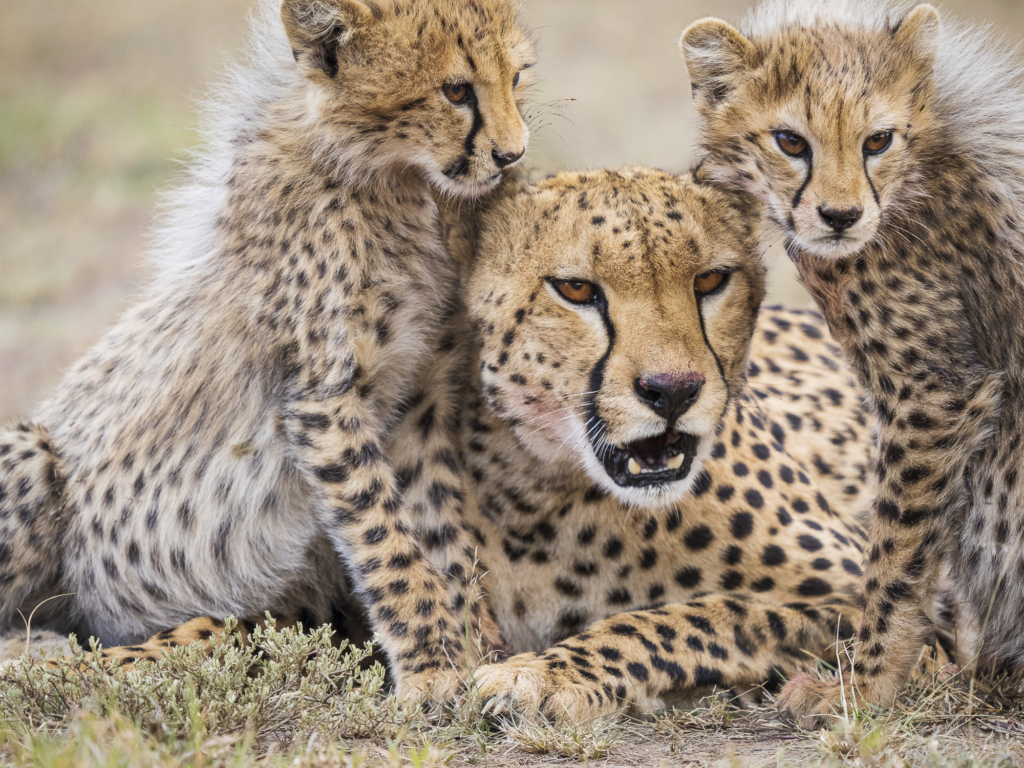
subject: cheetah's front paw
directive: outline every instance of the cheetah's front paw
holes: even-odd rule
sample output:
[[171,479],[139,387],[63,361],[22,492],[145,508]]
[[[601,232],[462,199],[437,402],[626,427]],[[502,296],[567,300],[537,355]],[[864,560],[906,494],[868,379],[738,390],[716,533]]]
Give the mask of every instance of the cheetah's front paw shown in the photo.
[[[777,700],[779,710],[783,717],[795,722],[801,727],[807,729],[816,729],[838,716],[842,716],[844,709],[844,696],[842,686],[836,681],[823,680],[810,674],[804,673],[793,677],[780,693]],[[852,703],[849,690],[846,693],[848,705]]]
[[408,676],[400,680],[396,686],[396,694],[398,698],[410,701],[420,701],[432,709],[439,709],[454,703],[465,691],[466,673],[450,668],[434,670]]
[[617,712],[619,708],[606,694],[576,676],[570,668],[552,669],[550,663],[533,654],[522,654],[503,663],[486,665],[477,669],[474,678],[475,685],[484,703],[484,714],[493,718],[516,713],[534,720],[539,715],[559,724],[577,723],[592,719],[597,716]]

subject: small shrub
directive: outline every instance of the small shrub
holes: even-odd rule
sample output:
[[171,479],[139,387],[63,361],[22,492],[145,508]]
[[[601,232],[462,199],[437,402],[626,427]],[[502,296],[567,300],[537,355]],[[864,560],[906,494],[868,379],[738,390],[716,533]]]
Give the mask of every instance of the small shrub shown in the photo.
[[213,738],[252,733],[257,751],[312,743],[316,739],[403,738],[420,715],[384,695],[385,670],[379,663],[367,664],[372,647],[332,646],[329,626],[304,634],[289,628],[278,631],[272,624],[256,630],[246,647],[224,642],[211,650],[200,644],[175,648],[159,661],[138,663],[131,669],[112,667],[77,647],[73,655],[52,663],[27,654],[16,664],[0,668],[0,725],[13,733],[32,731],[53,733],[67,730],[81,711],[106,716],[116,714],[157,738],[201,743]]

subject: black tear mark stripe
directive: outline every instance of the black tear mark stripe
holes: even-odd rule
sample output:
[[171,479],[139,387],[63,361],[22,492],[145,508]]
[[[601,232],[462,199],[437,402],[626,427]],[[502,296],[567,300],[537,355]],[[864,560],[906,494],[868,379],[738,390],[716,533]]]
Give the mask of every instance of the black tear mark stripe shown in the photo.
[[468,166],[468,158],[472,158],[475,153],[475,141],[477,136],[484,126],[484,120],[480,110],[478,101],[474,93],[470,100],[473,111],[473,124],[467,137],[465,146],[467,158],[467,168]]
[[726,408],[732,397],[730,385],[724,373],[724,368],[718,354],[711,343],[707,334],[703,312],[703,302],[698,298],[697,303],[699,323],[703,338],[715,361],[720,376],[726,389]]
[[590,425],[591,421],[600,421],[600,417],[597,411],[596,397],[603,386],[606,366],[614,347],[616,340],[616,331],[608,312],[608,306],[606,300],[602,300],[599,311],[608,336],[608,348],[592,369],[590,377],[590,393],[587,399],[587,411],[588,419],[586,427]]
[[479,105],[474,93],[469,99],[468,103],[473,107],[473,122],[465,142],[465,154],[446,169],[442,170],[444,175],[453,180],[468,173],[470,165],[470,160],[475,153],[475,139],[484,126],[484,120],[479,108]]
[[880,199],[867,168],[868,157],[866,154],[863,160],[864,172],[875,201],[876,205],[880,207]]
[[799,189],[794,198],[792,206],[794,210],[799,206],[803,195],[810,183],[813,177],[813,152],[808,150],[807,160],[808,164],[808,171],[807,176],[803,184]]

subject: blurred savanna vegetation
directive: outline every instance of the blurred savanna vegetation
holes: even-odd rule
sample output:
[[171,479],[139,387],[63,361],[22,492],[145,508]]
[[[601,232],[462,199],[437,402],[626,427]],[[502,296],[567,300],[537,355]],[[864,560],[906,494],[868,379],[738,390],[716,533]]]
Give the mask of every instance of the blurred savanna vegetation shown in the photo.
[[[0,421],[25,412],[57,382],[63,370],[96,339],[139,290],[151,273],[145,257],[146,239],[160,191],[167,189],[187,148],[197,143],[195,103],[244,43],[247,0],[0,0]],[[692,153],[694,116],[689,103],[688,83],[675,46],[680,32],[687,23],[706,14],[736,19],[749,4],[743,0],[525,0],[526,19],[536,32],[541,54],[535,102],[547,105],[547,126],[535,136],[529,159],[542,170],[640,163],[671,169],[684,169]],[[952,0],[945,8],[1024,37],[1024,3],[1020,0]],[[774,296],[792,305],[808,301],[791,279],[788,265],[773,252]]]

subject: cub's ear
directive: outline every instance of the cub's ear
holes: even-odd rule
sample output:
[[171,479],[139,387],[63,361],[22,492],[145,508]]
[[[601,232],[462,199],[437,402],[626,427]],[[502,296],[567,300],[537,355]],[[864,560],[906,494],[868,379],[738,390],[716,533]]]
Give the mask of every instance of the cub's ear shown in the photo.
[[311,79],[326,77],[332,79],[337,76],[339,69],[338,53],[340,46],[344,45],[360,30],[374,24],[375,18],[369,7],[359,0],[283,0],[281,8],[281,18],[292,48],[294,57],[304,74]]
[[736,29],[724,21],[713,18],[705,18],[694,23],[683,32],[680,42],[680,49],[690,76],[695,99],[707,106],[713,106],[724,99],[732,89],[737,78],[757,64],[757,54],[754,45]]
[[895,31],[895,46],[909,58],[911,65],[926,71],[933,68],[940,41],[941,31],[940,15],[932,5],[922,4],[913,9]]
[[478,257],[476,253],[481,233],[486,229],[493,229],[495,225],[504,226],[508,224],[503,213],[507,211],[508,203],[523,194],[529,194],[533,188],[529,185],[528,172],[519,165],[507,171],[499,186],[487,195],[469,204],[464,201],[445,196],[435,191],[434,195],[437,203],[443,244],[450,255],[459,266],[464,280],[468,278]]

